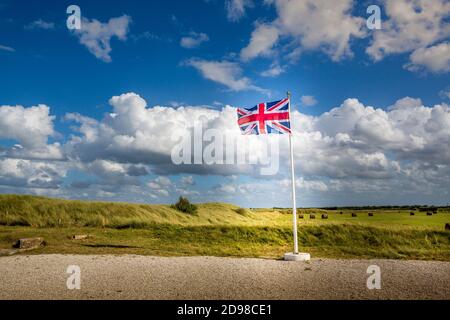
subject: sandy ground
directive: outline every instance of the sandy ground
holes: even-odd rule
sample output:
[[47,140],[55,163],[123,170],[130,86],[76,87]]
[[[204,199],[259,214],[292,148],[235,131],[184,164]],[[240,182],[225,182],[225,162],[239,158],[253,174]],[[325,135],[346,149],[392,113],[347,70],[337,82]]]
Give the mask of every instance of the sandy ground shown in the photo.
[[[0,257],[0,299],[450,299],[450,262],[401,261],[391,260],[348,260],[314,259],[309,263],[258,259],[203,257],[179,257],[173,258],[127,255],[119,256],[46,255],[25,256]],[[66,269],[70,265],[78,265],[81,269],[81,290],[68,290],[66,283],[69,276]],[[368,290],[366,284],[368,276],[367,269],[371,265],[378,265],[381,269],[381,290]]]

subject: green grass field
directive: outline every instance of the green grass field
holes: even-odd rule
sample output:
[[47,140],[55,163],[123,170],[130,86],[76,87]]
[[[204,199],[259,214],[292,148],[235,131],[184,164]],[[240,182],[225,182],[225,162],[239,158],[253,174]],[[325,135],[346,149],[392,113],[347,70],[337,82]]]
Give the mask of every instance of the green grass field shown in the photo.
[[[42,236],[46,240],[47,246],[28,253],[117,254],[137,254],[170,256],[189,255],[202,255],[279,258],[292,247],[291,216],[288,210],[267,209],[241,210],[237,206],[221,203],[199,204],[198,214],[192,215],[179,212],[166,205],[148,205],[116,203],[72,201],[30,196],[0,195],[0,248],[10,248],[17,238]],[[315,257],[352,258],[383,258],[437,260],[450,261],[450,232],[444,230],[445,223],[450,223],[450,208],[440,208],[437,214],[428,217],[425,212],[415,211],[415,216],[410,216],[410,209],[374,209],[361,210],[340,209],[334,210],[312,209],[299,209],[304,218],[299,220],[299,243],[302,250],[310,253]],[[78,241],[68,239],[72,234],[89,234],[90,238]],[[321,213],[327,213],[329,218],[321,220]],[[310,214],[315,214],[317,219],[310,219]],[[351,217],[352,212],[357,213],[357,217]],[[367,216],[370,211],[374,217]]]

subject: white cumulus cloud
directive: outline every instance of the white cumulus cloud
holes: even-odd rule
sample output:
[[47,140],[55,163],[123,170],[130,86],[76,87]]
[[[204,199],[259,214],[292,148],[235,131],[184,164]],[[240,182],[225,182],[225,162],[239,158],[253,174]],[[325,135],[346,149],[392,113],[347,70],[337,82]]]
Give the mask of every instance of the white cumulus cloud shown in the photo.
[[285,68],[276,63],[273,63],[270,67],[270,68],[260,73],[261,76],[266,77],[276,77],[280,75],[285,72]]
[[450,10],[450,2],[443,0],[436,0],[432,1],[424,0],[384,0],[384,7],[389,18],[387,21],[383,21],[381,30],[377,30],[374,35],[372,44],[368,47],[366,51],[373,59],[378,60],[382,59],[385,55],[408,52],[421,48],[425,48],[440,40],[444,39],[450,35],[450,26],[446,18],[449,14]]
[[28,108],[21,106],[0,106],[0,138],[6,138],[15,139],[21,142],[25,147],[44,146],[46,143],[49,136],[54,134],[53,124],[54,116],[50,116],[50,108],[45,105],[39,105]]
[[[47,138],[54,133],[50,112],[45,105],[29,108],[4,106],[0,108],[0,138],[17,140],[20,144],[0,150],[0,185],[18,188],[61,189],[68,170],[80,171],[89,177],[86,181],[77,181],[72,186],[80,192],[89,187],[89,194],[127,199],[125,195],[164,197],[187,193],[202,201],[202,197],[225,193],[231,197],[254,197],[257,191],[266,199],[276,196],[279,187],[266,180],[289,181],[289,147],[286,136],[242,136],[236,124],[236,109],[228,105],[221,109],[193,106],[176,108],[160,106],[149,107],[144,99],[133,92],[110,98],[111,113],[98,120],[77,114],[68,114],[65,119],[72,122],[73,133],[58,148],[65,158],[59,161],[47,159],[21,159],[21,150],[35,150],[33,146],[49,147]],[[358,193],[358,199],[377,200],[407,199],[414,201],[425,196],[442,202],[448,195],[450,174],[450,107],[444,103],[426,107],[420,99],[404,97],[386,109],[366,105],[354,98],[347,99],[340,105],[320,115],[312,116],[295,111],[291,112],[298,187],[304,190],[306,195],[318,192],[323,196],[332,195],[336,201]],[[234,144],[238,141],[247,140],[250,154],[263,154],[267,145],[279,144],[279,150],[274,156],[279,156],[280,170],[277,175],[260,177],[260,165],[215,164],[173,165],[171,158],[172,149],[181,142],[172,136],[189,137],[200,121],[204,129],[215,129]],[[248,177],[257,182],[242,183],[236,180],[218,181],[216,186],[204,192],[202,182],[194,184],[193,175],[203,176]],[[179,183],[172,182],[168,176],[183,175]],[[287,193],[290,186],[281,184],[285,189]],[[16,150],[16,156],[12,157],[12,149]],[[242,149],[236,149],[239,155]],[[145,183],[146,189],[140,188]]]
[[280,34],[280,30],[276,26],[268,24],[258,24],[253,32],[252,32],[250,41],[248,45],[240,51],[240,55],[242,60],[248,60],[256,57],[262,55],[270,55],[271,50],[278,40]]
[[384,6],[388,20],[383,22],[382,30],[375,31],[371,45],[365,50],[376,62],[389,55],[411,52],[409,63],[404,66],[410,71],[427,70],[437,73],[440,72],[447,72],[450,70],[449,61],[449,46],[448,42],[440,42],[450,37],[450,25],[448,21],[450,14],[450,2],[443,0],[436,0],[432,1],[424,0],[384,0]]
[[111,40],[114,36],[121,41],[125,41],[129,30],[129,26],[131,22],[131,17],[127,15],[125,15],[118,17],[110,18],[108,22],[103,23],[95,19],[90,20],[86,18],[82,18],[82,27],[78,30],[74,30],[74,33],[78,36],[80,43],[84,45],[87,49],[99,59],[105,62],[111,62],[112,60],[110,54],[112,50],[111,45]]
[[267,90],[254,85],[249,78],[242,76],[242,69],[237,63],[228,61],[212,61],[197,59],[191,59],[186,62],[186,65],[193,67],[200,71],[204,78],[221,84],[233,91],[241,91],[252,90],[267,94],[269,94]]
[[240,20],[245,14],[246,9],[253,6],[253,1],[251,0],[226,0],[225,5],[227,12],[227,17],[229,20],[234,22]]
[[55,28],[55,24],[53,22],[49,22],[41,19],[39,19],[32,22],[25,26],[25,29],[29,30],[38,29],[50,30]]
[[50,115],[50,108],[43,104],[27,108],[19,105],[15,106],[0,106],[0,138],[13,140],[19,143],[14,146],[4,151],[0,151],[0,155],[2,154],[18,158],[45,159],[59,159],[63,158],[62,152],[59,143],[47,144],[49,137],[55,135],[53,123],[55,117]]
[[18,159],[0,159],[0,185],[5,185],[13,187],[55,189],[59,188],[62,182],[62,178],[66,175],[66,169],[61,164],[52,164],[44,162],[40,162]]
[[13,48],[8,46],[2,45],[0,45],[0,50],[11,52],[14,52],[17,51]]
[[410,63],[406,64],[405,66],[408,70],[413,71],[428,70],[435,73],[441,73],[450,72],[450,42],[445,42],[440,44],[426,48],[421,48],[416,50],[411,54],[410,59]]
[[199,46],[203,43],[210,40],[207,34],[203,33],[190,32],[188,36],[182,37],[180,41],[180,45],[185,48],[191,49]]
[[317,104],[317,101],[314,96],[308,95],[303,95],[301,98],[301,103],[305,106],[313,106]]
[[332,2],[332,6],[328,0],[271,0],[266,2],[275,5],[277,12],[277,18],[269,24],[258,24],[253,32],[249,44],[241,52],[241,58],[248,60],[258,56],[270,54],[274,46],[283,38],[287,38],[291,49],[291,53],[320,50],[324,52],[336,61],[352,55],[350,44],[352,38],[360,38],[365,36],[364,25],[364,19],[353,16],[351,12],[353,4],[353,0],[337,0]]

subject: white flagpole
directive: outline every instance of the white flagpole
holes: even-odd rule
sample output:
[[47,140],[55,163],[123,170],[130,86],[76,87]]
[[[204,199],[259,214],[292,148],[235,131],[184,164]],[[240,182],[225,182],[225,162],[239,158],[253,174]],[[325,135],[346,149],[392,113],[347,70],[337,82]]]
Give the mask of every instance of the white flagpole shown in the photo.
[[[294,250],[293,254],[299,254],[298,247],[297,223],[297,214],[296,197],[295,182],[294,159],[293,145],[292,126],[291,127],[291,132],[289,135],[290,153],[291,173],[292,187],[293,219],[293,228]],[[291,95],[290,92],[287,92],[289,115],[290,122],[291,121],[291,117],[290,100]]]
[[[288,261],[310,261],[310,253],[300,253],[298,249],[298,243],[297,220],[297,216],[296,193],[295,183],[294,160],[293,137],[293,128],[291,124],[291,133],[289,134],[290,154],[291,171],[292,189],[292,197],[293,225],[294,250],[295,251],[285,254],[284,259]],[[291,96],[290,92],[287,92],[288,104],[289,115],[290,123],[292,124],[291,110],[290,105],[290,100]]]

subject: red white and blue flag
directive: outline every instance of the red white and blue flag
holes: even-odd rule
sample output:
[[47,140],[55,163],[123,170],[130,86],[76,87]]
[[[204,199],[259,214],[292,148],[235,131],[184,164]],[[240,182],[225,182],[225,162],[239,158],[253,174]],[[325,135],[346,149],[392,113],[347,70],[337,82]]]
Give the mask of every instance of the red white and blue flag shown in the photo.
[[254,134],[258,135],[263,134],[280,134],[291,133],[290,125],[289,102],[289,98],[283,99],[283,100],[265,103],[261,103],[249,109],[243,108],[237,108],[238,122],[242,134],[249,135]]

